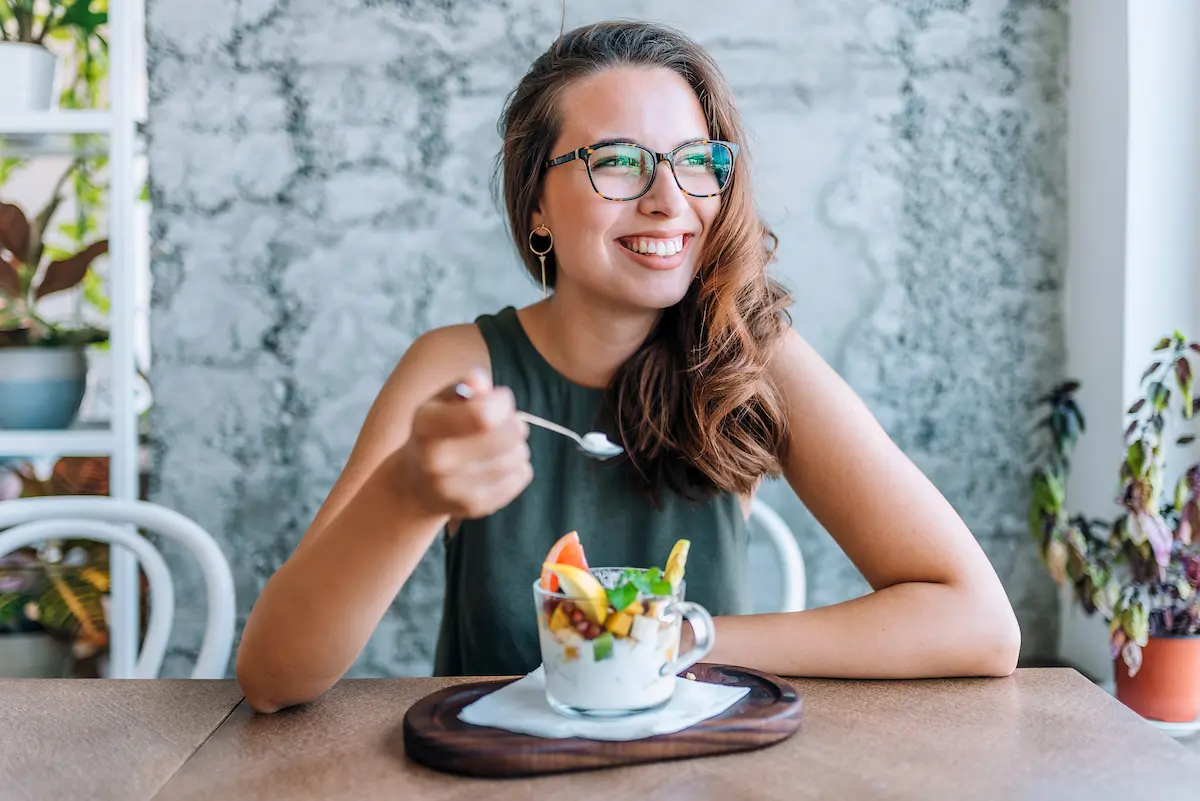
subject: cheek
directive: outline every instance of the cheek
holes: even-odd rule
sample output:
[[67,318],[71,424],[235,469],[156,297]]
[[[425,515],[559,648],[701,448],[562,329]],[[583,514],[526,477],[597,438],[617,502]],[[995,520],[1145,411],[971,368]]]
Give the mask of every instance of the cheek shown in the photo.
[[718,197],[712,198],[699,198],[693,199],[693,209],[700,221],[703,230],[706,235],[709,232],[714,224],[721,207],[722,198]]
[[601,199],[590,191],[590,197],[574,193],[565,193],[554,199],[553,208],[547,198],[547,216],[555,238],[555,245],[565,261],[570,261],[574,257],[593,259],[606,246],[609,234],[617,224],[621,215],[620,205]]

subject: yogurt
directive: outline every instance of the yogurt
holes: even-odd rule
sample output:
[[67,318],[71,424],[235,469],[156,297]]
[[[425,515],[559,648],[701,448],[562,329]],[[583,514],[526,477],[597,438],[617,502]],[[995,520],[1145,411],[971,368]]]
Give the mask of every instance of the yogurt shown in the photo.
[[675,674],[660,675],[661,670],[678,655],[682,619],[658,620],[643,616],[636,617],[630,636],[602,641],[597,659],[597,641],[586,639],[571,629],[551,631],[543,616],[539,616],[539,634],[544,667],[547,693],[552,705],[557,704],[576,712],[602,714],[606,712],[617,714],[644,711],[666,703],[673,694]]

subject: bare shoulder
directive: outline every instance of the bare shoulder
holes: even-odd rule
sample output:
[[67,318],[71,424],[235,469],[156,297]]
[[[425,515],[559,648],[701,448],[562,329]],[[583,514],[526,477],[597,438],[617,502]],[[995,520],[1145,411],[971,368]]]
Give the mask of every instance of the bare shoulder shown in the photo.
[[787,453],[781,455],[785,463],[793,466],[826,464],[833,454],[856,454],[859,458],[886,453],[889,460],[895,457],[894,446],[866,404],[830,363],[794,329],[789,329],[780,342],[767,370],[781,395],[786,410],[789,435]]
[[836,394],[853,393],[833,368],[794,328],[789,327],[778,344],[768,366],[768,373],[783,394],[786,402],[790,405],[814,399],[813,394],[832,393]]
[[[441,378],[466,372],[473,368],[482,368],[490,374],[490,357],[483,337],[476,324],[468,323],[437,328],[420,335],[407,349],[389,380],[406,382],[433,374]],[[437,387],[442,386],[455,378],[449,378]]]
[[419,336],[405,352],[383,386],[364,426],[364,430],[384,426],[391,431],[388,439],[407,439],[409,422],[415,408],[451,384],[462,379],[473,369],[481,369],[491,375],[490,358],[486,344],[477,326],[473,324],[459,324],[434,329]]
[[408,440],[414,415],[420,406],[447,387],[464,378],[472,369],[480,368],[490,375],[490,360],[486,344],[478,328],[473,324],[460,324],[434,329],[418,337],[403,355],[371,405],[346,465],[304,539],[309,540],[352,499],[373,472]]

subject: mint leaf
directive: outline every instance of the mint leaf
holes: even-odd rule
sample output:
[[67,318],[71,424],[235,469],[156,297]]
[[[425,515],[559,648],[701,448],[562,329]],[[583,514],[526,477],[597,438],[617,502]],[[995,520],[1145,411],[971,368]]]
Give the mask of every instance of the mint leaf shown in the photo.
[[637,571],[631,570],[627,572],[627,581],[639,591],[643,593],[650,593],[650,582],[645,571]]
[[611,632],[606,631],[593,640],[593,647],[594,661],[601,661],[612,657],[613,650],[613,636]]
[[661,579],[656,581],[651,582],[651,586],[650,593],[654,595],[665,596],[670,596],[672,593],[672,588],[670,582]]
[[606,591],[609,603],[618,611],[623,610],[637,599],[638,595],[638,588],[632,583],[626,582],[621,584],[617,587]]

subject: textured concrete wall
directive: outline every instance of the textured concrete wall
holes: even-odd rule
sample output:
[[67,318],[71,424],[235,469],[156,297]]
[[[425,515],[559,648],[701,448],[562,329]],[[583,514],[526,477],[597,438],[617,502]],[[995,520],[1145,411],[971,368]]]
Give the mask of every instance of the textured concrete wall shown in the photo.
[[[155,235],[169,251],[154,262],[153,324],[157,498],[213,530],[233,560],[243,616],[271,572],[287,557],[339,471],[372,397],[406,346],[424,330],[536,297],[521,275],[487,189],[500,103],[531,59],[551,42],[558,29],[558,4],[541,0],[153,0],[148,14]],[[1059,374],[1063,357],[1060,312],[1063,238],[1065,2],[1057,0],[823,0],[729,4],[709,0],[604,3],[606,16],[654,17],[681,26],[709,47],[727,72],[752,129],[763,212],[782,238],[778,273],[796,292],[796,325],[859,391],[890,432],[964,515],[994,560],[1019,610],[1028,653],[1046,653],[1052,646],[1055,600],[1024,532],[1026,400]],[[432,553],[396,603],[355,669],[357,675],[427,671],[440,601],[440,553]],[[811,604],[835,602],[866,590],[861,577],[783,485],[764,492],[797,530],[808,562]],[[188,573],[171,671],[180,671],[195,645],[203,595]]]

